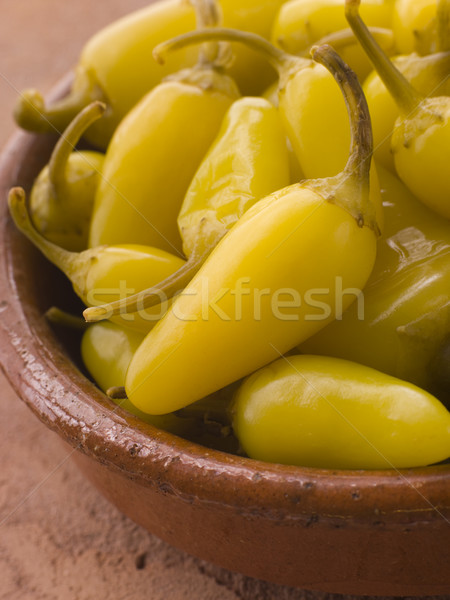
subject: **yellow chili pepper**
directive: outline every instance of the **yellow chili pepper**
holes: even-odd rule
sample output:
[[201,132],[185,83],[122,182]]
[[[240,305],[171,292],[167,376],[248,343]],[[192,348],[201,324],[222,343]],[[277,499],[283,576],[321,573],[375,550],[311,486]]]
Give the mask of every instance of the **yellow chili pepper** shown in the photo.
[[[331,177],[342,171],[346,164],[350,142],[350,133],[347,125],[347,116],[345,103],[330,73],[322,66],[309,59],[288,54],[257,35],[223,28],[213,28],[188,33],[166,42],[155,48],[154,54],[160,61],[166,53],[183,47],[187,44],[199,43],[211,40],[223,40],[240,42],[262,53],[279,73],[278,100],[279,111],[302,173],[307,178]],[[371,172],[371,200],[378,210],[378,223],[382,225],[381,199],[374,166]]]
[[198,64],[193,68],[181,71],[156,87],[133,108],[119,125],[112,139],[105,158],[102,180],[98,188],[91,223],[89,246],[96,247],[103,244],[138,243],[158,247],[168,251],[180,253],[181,245],[176,219],[188,187],[200,163],[217,134],[226,111],[239,94],[233,80],[224,74],[220,65],[223,58],[222,48],[215,44],[202,46]]
[[[177,297],[170,310],[148,335],[130,363],[125,386],[130,401],[146,413],[161,414],[186,406],[264,365],[323,327],[334,318],[338,285],[362,288],[370,274],[375,260],[376,234],[375,210],[369,199],[369,173],[372,144],[370,121],[364,96],[355,76],[329,47],[322,47],[315,50],[314,56],[334,72],[348,103],[352,129],[351,154],[344,172],[333,178],[301,182],[273,193],[253,206],[221,240],[183,294]],[[311,297],[315,290],[320,294],[322,303]],[[347,294],[342,301],[345,307],[352,301]],[[280,303],[288,312],[280,314]]]
[[238,449],[237,439],[231,435],[230,426],[222,423],[222,416],[230,402],[231,390],[222,390],[212,397],[203,399],[189,410],[165,415],[150,415],[139,410],[126,398],[114,396],[117,389],[124,385],[126,372],[129,364],[143,339],[143,334],[123,327],[115,323],[106,321],[86,326],[81,341],[81,354],[84,365],[99,387],[121,408],[137,417],[141,420],[163,430],[203,445],[224,451],[236,453]]
[[[98,385],[105,393],[111,388],[123,386],[128,366],[134,354],[144,338],[144,334],[105,320],[104,322],[87,326],[81,340],[81,353],[84,364]],[[132,413],[135,408],[128,402],[124,401],[121,406]]]
[[[219,133],[194,177],[184,199],[178,219],[178,223],[183,241],[183,250],[188,259],[185,265],[165,281],[159,282],[157,289],[168,297],[184,288],[201,266],[211,251],[230,228],[256,201],[272,192],[289,184],[289,168],[285,133],[277,110],[267,101],[261,98],[246,97],[235,101],[226,114]],[[158,296],[148,289],[144,294],[140,293],[135,297],[130,297],[104,307],[106,314],[121,314],[124,310],[134,312],[138,305],[147,308],[158,301]],[[97,307],[85,310],[84,315],[88,322],[102,317],[102,310]]]
[[450,171],[446,163],[446,154],[450,146],[450,98],[446,96],[431,98],[425,97],[416,90],[402,75],[385,55],[370,34],[359,15],[359,0],[346,0],[346,16],[352,28],[399,107],[400,116],[396,123],[391,142],[396,170],[399,176],[411,191],[423,202],[444,217],[450,218]]
[[[91,375],[102,390],[106,393],[113,388],[123,386],[128,365],[144,337],[141,333],[124,328],[117,324],[107,321],[88,326],[83,334],[81,342],[81,353],[84,364]],[[172,414],[161,416],[152,416],[140,411],[126,398],[115,398],[113,394],[109,397],[122,409],[132,414],[141,420],[163,430],[182,437],[190,438],[201,433],[202,421],[194,418],[182,418]]]
[[[67,97],[47,107],[41,94],[36,90],[28,90],[22,93],[15,110],[15,118],[21,127],[34,131],[62,131],[80,110],[89,103],[98,99],[106,103],[109,109],[103,120],[87,134],[86,138],[99,147],[106,148],[111,137],[119,122],[140,99],[146,93],[167,75],[195,62],[197,54],[188,50],[173,58],[163,71],[151,62],[151,51],[154,46],[169,37],[195,28],[195,13],[190,3],[176,0],[153,3],[114,22],[95,34],[84,47],[78,62],[71,91]],[[138,67],[144,62],[145,68]]]
[[[80,253],[70,252],[46,240],[34,229],[26,208],[25,193],[22,188],[13,188],[9,195],[10,212],[19,230],[54,264],[69,278],[77,294],[87,306],[100,304],[136,293],[155,285],[159,281],[166,278],[184,264],[183,260],[160,249],[136,244],[105,246],[86,250]],[[145,333],[149,331],[167,308],[167,302],[152,311],[140,310],[134,314],[122,314],[114,317],[118,323]]]
[[424,466],[444,460],[450,456],[450,414],[436,398],[417,387],[359,364],[334,358],[303,355],[282,358],[256,372],[245,381],[237,392],[232,409],[234,430],[244,449],[251,458],[278,463],[328,469],[367,469],[406,468]]
[[289,184],[289,168],[285,135],[278,112],[269,102],[261,98],[246,97],[236,101],[228,111],[217,138],[193,179],[183,202],[178,218],[178,224],[183,242],[183,253],[189,258],[197,247],[199,235],[205,236],[205,251],[209,251],[244,213],[258,200],[272,192]]
[[[191,49],[187,49],[178,55],[171,57],[164,69],[152,62],[151,54],[154,47],[165,40],[195,28],[195,14],[193,5],[198,12],[199,4],[214,9],[216,3],[178,0],[166,0],[151,3],[146,7],[122,18],[104,28],[90,39],[82,51],[75,74],[75,81],[68,97],[47,107],[41,94],[35,90],[28,90],[21,95],[15,110],[15,118],[21,127],[34,131],[62,131],[81,109],[93,100],[101,100],[109,106],[104,119],[87,132],[86,138],[96,146],[106,148],[115,130],[122,119],[144,95],[168,75],[195,64],[197,53]],[[228,26],[252,31],[266,37],[270,36],[270,27],[277,11],[284,0],[221,0],[224,23]],[[253,94],[261,92],[273,77],[273,73],[255,53],[242,48],[238,52],[240,57],[232,71],[233,76],[237,77],[243,93]]]
[[385,208],[385,230],[378,243],[377,258],[373,272],[360,299],[343,314],[342,320],[337,320],[298,347],[301,352],[313,354],[324,354],[359,362],[389,374],[411,382],[440,395],[441,381],[449,375],[443,369],[439,376],[433,366],[450,331],[450,228],[447,222],[422,205],[391,172],[378,167]]
[[[271,37],[273,43],[291,54],[299,54],[306,51],[315,43],[325,43],[325,40],[337,50],[343,59],[357,74],[362,82],[372,69],[371,64],[359,47],[353,35],[349,36],[343,32],[347,27],[342,0],[290,0],[281,7],[274,22]],[[392,26],[392,18],[393,0],[370,0],[364,3],[363,12],[364,18],[369,25],[376,28],[378,41],[386,52],[392,53],[395,47],[393,34],[390,30]],[[341,39],[335,34],[342,31]]]
[[30,213],[34,226],[45,238],[68,250],[81,251],[87,247],[89,227],[98,182],[104,159],[104,154],[88,150],[72,152],[84,131],[93,123],[103,115],[106,107],[99,102],[94,102],[81,111],[75,118],[61,136],[52,153],[49,163],[39,174],[32,188],[30,196]]
[[392,23],[397,46],[399,50],[402,54],[409,54],[415,52],[421,55],[426,55],[436,50],[435,44],[437,29],[437,16],[439,0],[395,0],[393,11]]
[[[363,84],[363,89],[368,103],[372,121],[374,141],[374,157],[377,163],[395,172],[394,158],[391,149],[391,137],[396,121],[399,116],[399,110],[396,103],[385,86],[377,72],[373,71]],[[450,68],[450,51],[445,51],[422,57],[415,54],[397,57],[392,59],[395,66],[410,83],[421,93],[428,96],[450,96],[450,79],[448,75]]]
[[[288,136],[286,140],[288,151],[288,155],[290,175],[290,183],[294,183],[301,180],[305,178],[303,173],[301,170],[297,157],[294,152]],[[279,82],[275,81],[263,92],[262,96],[270,102],[274,106],[278,108],[279,104],[278,99],[278,83]]]

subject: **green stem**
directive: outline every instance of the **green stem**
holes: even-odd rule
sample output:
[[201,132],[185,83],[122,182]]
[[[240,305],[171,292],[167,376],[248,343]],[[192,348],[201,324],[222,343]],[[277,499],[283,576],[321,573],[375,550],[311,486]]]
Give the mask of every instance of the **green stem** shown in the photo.
[[351,142],[349,158],[342,173],[334,178],[344,199],[343,204],[355,218],[360,226],[366,225],[378,232],[375,217],[375,208],[370,199],[370,167],[373,150],[373,141],[372,130],[368,105],[360,84],[356,75],[343,61],[331,46],[324,45],[319,47],[315,46],[310,50],[315,61],[323,65],[335,78],[343,94],[349,118],[351,131]]
[[359,10],[360,0],[346,0],[345,7],[345,13],[347,20],[380,77],[388,89],[402,113],[408,114],[415,110],[423,99],[423,96],[415,90],[408,80],[401,74],[389,59],[375,40],[359,15]]
[[48,165],[49,169],[49,181],[54,190],[56,200],[65,191],[66,176],[65,172],[68,159],[75,148],[81,137],[89,126],[103,115],[107,106],[99,101],[94,101],[78,113],[65,130],[59,139],[53,151]]
[[57,307],[53,306],[46,311],[45,316],[47,320],[53,324],[66,327],[70,329],[85,331],[89,325],[81,318],[60,309]]
[[15,187],[10,190],[8,197],[8,201],[10,213],[17,227],[42,253],[48,260],[54,264],[73,282],[82,277],[83,267],[84,263],[89,264],[89,258],[93,253],[89,250],[82,252],[83,258],[86,254],[86,260],[80,258],[80,253],[72,252],[66,250],[47,240],[37,232],[32,223],[26,205],[26,194],[22,187]]
[[155,47],[153,51],[153,56],[157,62],[164,64],[165,58],[165,54],[185,47],[192,44],[198,44],[213,40],[217,40],[241,43],[266,56],[267,59],[280,74],[291,67],[302,67],[311,64],[309,60],[291,55],[278,48],[262,37],[256,34],[228,28],[216,28],[195,31],[186,33],[164,42]]
[[437,7],[437,13],[436,17],[437,21],[437,52],[444,52],[450,50],[450,0],[439,0]]
[[42,95],[36,90],[27,90],[21,93],[18,101],[14,109],[14,117],[18,125],[26,130],[41,133],[61,133],[85,106],[96,100],[105,101],[105,98],[94,78],[93,74],[79,67],[74,85],[68,95],[48,107]]
[[[196,27],[198,30],[211,27],[216,27],[221,23],[222,17],[219,5],[216,0],[190,0],[190,2],[194,8],[196,17]],[[200,49],[198,63],[199,66],[210,66],[215,64],[218,59],[219,53],[219,45],[217,42],[213,43],[209,42],[202,45]]]
[[103,305],[90,307],[84,310],[83,315],[87,322],[96,322],[126,313],[134,313],[140,310],[144,310],[161,303],[161,297],[169,299],[186,287],[189,282],[199,270],[212,250],[212,247],[197,253],[195,249],[188,261],[179,269],[164,280],[152,287],[125,298]]

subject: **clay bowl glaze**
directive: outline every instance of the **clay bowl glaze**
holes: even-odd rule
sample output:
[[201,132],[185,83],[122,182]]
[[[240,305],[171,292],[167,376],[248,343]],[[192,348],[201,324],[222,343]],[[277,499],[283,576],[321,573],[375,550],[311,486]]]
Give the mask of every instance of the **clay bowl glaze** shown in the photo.
[[450,593],[448,550],[450,546],[450,464],[399,471],[333,471],[268,464],[207,449],[149,426],[113,405],[83,373],[69,334],[57,335],[42,315],[53,304],[78,310],[69,284],[15,229],[7,213],[7,190],[15,184],[28,188],[48,157],[56,137],[17,133],[3,152],[0,167],[1,207],[0,282],[0,364],[17,393],[43,423],[77,451],[72,455],[85,475],[118,508],[136,522],[170,544],[223,567],[269,581],[313,590],[364,595],[441,595]]

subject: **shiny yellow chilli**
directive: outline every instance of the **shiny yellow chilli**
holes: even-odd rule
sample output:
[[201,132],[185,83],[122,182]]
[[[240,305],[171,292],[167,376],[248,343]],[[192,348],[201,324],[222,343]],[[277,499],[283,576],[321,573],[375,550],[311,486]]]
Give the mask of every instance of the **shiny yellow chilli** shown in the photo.
[[[154,247],[135,244],[128,244],[105,246],[85,250],[79,253],[67,251],[42,237],[32,225],[26,206],[24,189],[14,188],[10,191],[8,200],[11,215],[18,228],[43,254],[47,259],[58,267],[70,280],[76,293],[87,306],[101,305],[146,289],[157,284],[160,280],[164,279],[183,265],[184,261],[176,256]],[[168,305],[164,297],[160,297],[161,306],[146,310],[138,306],[134,314],[119,314],[113,318],[119,324],[147,333],[164,313]]]
[[323,327],[355,298],[354,294],[341,294],[342,289],[362,289],[373,267],[376,251],[376,230],[375,209],[369,200],[369,173],[372,144],[370,122],[366,103],[356,77],[327,46],[315,49],[314,57],[334,73],[347,100],[352,127],[351,154],[344,172],[333,178],[307,181],[287,187],[256,203],[221,240],[187,288],[175,301],[170,310],[145,339],[135,355],[128,370],[125,388],[130,401],[141,410],[154,414],[167,413],[192,403],[264,365]]

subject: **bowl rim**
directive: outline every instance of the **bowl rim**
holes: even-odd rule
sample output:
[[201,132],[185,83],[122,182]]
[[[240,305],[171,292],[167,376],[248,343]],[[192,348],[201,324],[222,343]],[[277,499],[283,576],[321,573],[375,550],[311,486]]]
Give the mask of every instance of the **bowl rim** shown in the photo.
[[[334,470],[273,464],[211,450],[158,429],[139,420],[115,405],[72,363],[30,296],[32,291],[27,273],[22,263],[22,253],[39,255],[15,228],[8,214],[6,198],[9,187],[21,184],[19,166],[21,157],[49,140],[47,136],[15,132],[0,156],[0,289],[4,290],[0,305],[0,366],[18,395],[44,423],[73,447],[110,468],[145,485],[157,486],[166,493],[174,494],[190,502],[197,498],[207,502],[240,507],[243,512],[262,513],[267,517],[309,518],[313,514],[319,514],[326,518],[364,520],[382,515],[384,520],[433,521],[450,518],[450,497],[442,493],[450,479],[450,464],[410,469],[369,470]],[[63,78],[48,96],[50,100],[61,97],[71,82],[71,75]],[[262,497],[266,499],[264,507],[257,500]],[[330,512],[330,493],[333,497],[333,508]]]

